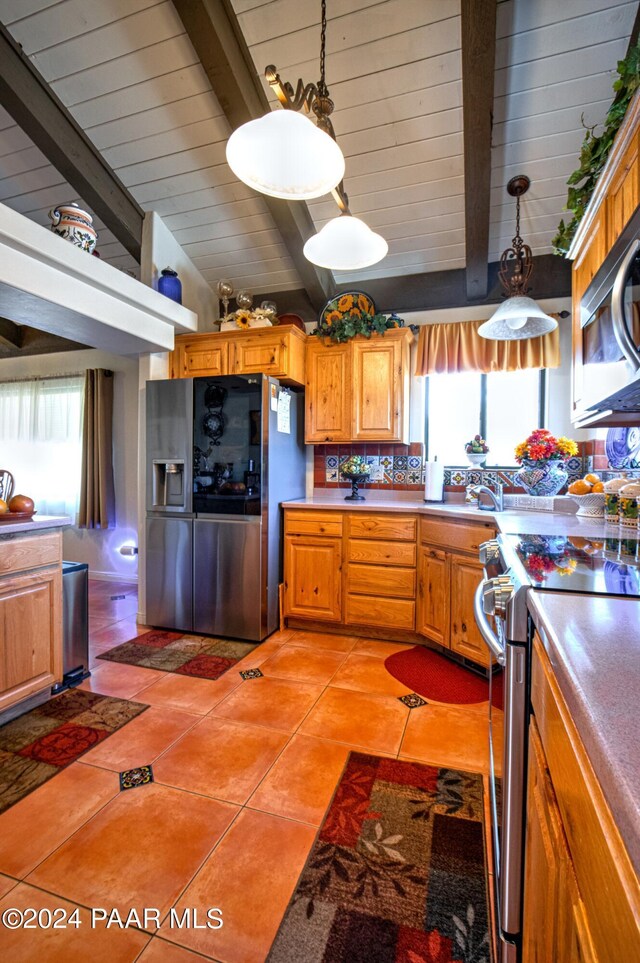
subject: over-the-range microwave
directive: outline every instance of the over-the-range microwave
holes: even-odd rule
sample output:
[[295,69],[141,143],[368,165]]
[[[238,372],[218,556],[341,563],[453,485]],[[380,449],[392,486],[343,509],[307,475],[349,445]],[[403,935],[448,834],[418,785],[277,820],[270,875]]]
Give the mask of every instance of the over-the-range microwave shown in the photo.
[[581,326],[578,335],[581,339],[581,350],[576,353],[581,359],[579,370],[574,373],[574,384],[579,386],[579,408],[573,413],[575,427],[640,425],[640,210],[631,220],[583,296],[580,305]]

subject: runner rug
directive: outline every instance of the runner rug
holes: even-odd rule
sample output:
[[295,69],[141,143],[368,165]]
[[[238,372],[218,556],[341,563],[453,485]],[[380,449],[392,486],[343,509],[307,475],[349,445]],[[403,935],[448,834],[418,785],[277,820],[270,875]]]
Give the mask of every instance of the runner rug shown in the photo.
[[148,706],[127,700],[102,695],[79,689],[70,689],[0,727],[0,814],[148,708]]
[[[385,668],[396,679],[426,699],[448,704],[470,704],[489,700],[489,681],[468,669],[455,663],[434,650],[418,645],[413,648],[394,653],[385,660]],[[492,703],[496,708],[503,709],[503,673],[501,669],[492,676]]]
[[149,631],[100,655],[100,659],[150,668],[195,677],[216,680],[256,648],[256,644],[164,631]]
[[483,824],[482,775],[352,752],[270,952],[267,963],[412,963],[489,963],[492,959],[489,932],[488,891]]

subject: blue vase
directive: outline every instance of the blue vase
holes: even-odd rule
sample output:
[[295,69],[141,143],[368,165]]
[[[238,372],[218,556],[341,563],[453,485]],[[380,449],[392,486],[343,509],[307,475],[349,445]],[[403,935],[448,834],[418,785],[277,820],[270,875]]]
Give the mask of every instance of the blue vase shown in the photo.
[[181,282],[176,272],[169,268],[166,268],[161,271],[161,275],[158,281],[158,292],[178,303],[182,305],[182,287]]
[[516,472],[515,477],[516,484],[520,486],[529,494],[535,496],[552,496],[558,494],[568,481],[568,474],[564,467],[564,461],[560,459],[542,460],[528,460],[524,459],[520,469]]

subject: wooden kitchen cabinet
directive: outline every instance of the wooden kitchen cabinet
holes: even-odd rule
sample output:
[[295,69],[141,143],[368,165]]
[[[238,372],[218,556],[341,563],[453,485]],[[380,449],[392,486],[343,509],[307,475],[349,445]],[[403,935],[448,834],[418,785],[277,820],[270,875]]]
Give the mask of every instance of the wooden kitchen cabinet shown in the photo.
[[530,723],[526,821],[523,924],[523,963],[605,963],[640,959],[640,886],[610,810],[570,714],[541,641],[536,636],[532,658],[531,704],[534,715]]
[[360,441],[407,442],[409,431],[409,394],[410,366],[409,349],[414,337],[409,329],[391,329],[382,336],[374,335],[370,338],[357,337],[343,344],[330,344],[315,338],[308,339],[306,349],[306,364],[307,368],[305,442],[313,443]]
[[476,664],[490,667],[492,660],[476,625],[473,608],[475,591],[483,576],[482,567],[478,561],[478,552],[480,543],[495,536],[495,528],[489,523],[480,523],[451,521],[433,516],[423,516],[420,520],[420,540],[418,578],[417,628],[422,635]]
[[491,661],[489,651],[476,625],[473,608],[474,595],[478,585],[483,578],[483,567],[474,559],[453,553],[450,557],[451,632],[450,637],[450,646],[451,650],[479,664],[490,665]]
[[290,617],[339,623],[342,619],[342,537],[343,519],[341,513],[326,511],[292,510],[285,511],[284,534],[284,616]]
[[216,332],[175,336],[175,347],[170,359],[170,378],[213,376],[232,374],[246,375],[263,373],[278,378],[285,384],[300,386],[305,382],[305,349],[306,335],[292,324],[272,327],[225,332]]
[[447,647],[449,642],[450,604],[450,574],[449,555],[441,549],[420,545],[418,552],[418,576],[417,631],[441,645]]
[[583,386],[583,351],[582,324],[584,320],[581,302],[585,293],[634,214],[640,201],[640,97],[636,96],[632,101],[622,124],[617,133],[607,160],[577,231],[568,255],[572,260],[572,337],[573,345],[572,368],[572,414],[575,421],[579,421],[587,407]]
[[2,542],[0,568],[0,712],[7,710],[24,700],[46,690],[62,678],[62,604],[61,535],[57,532],[47,532],[41,535],[19,536]]
[[318,338],[309,338],[306,348],[305,436],[306,443],[345,442],[351,439],[352,404],[351,389],[351,346],[347,344],[338,344],[328,349]]

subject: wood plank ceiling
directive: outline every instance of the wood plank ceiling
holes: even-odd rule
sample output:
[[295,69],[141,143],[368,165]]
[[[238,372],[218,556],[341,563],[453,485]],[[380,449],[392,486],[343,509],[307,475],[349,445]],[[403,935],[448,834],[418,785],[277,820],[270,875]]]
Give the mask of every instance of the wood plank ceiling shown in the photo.
[[[263,293],[299,290],[301,281],[263,198],[236,180],[225,162],[225,145],[231,129],[171,0],[0,0],[0,19],[143,209],[157,211],[212,286],[223,276],[236,287]],[[465,219],[460,0],[328,0],[327,80],[336,108],[332,118],[347,164],[345,182],[352,210],[389,241],[389,256],[370,269],[336,275],[335,282],[367,288],[367,282],[394,277],[398,293],[406,275],[427,275],[465,267]],[[637,0],[504,0],[498,3],[492,145],[489,261],[495,261],[513,236],[514,206],[504,187],[513,174],[528,173],[533,184],[522,205],[522,234],[536,254],[548,254],[566,196],[566,178],[574,167],[583,134],[581,115],[588,124],[601,122],[610,102],[613,67],[625,53],[638,7]],[[285,80],[318,80],[320,0],[231,0],[258,75],[272,62]],[[48,224],[47,211],[56,204],[80,199],[7,113],[0,109],[0,201],[42,224]],[[120,268],[136,272],[136,262],[98,221],[100,255]],[[338,212],[328,196],[308,204],[317,229]]]

